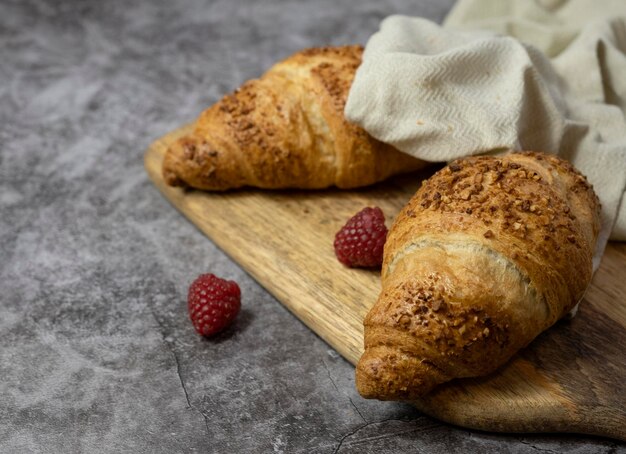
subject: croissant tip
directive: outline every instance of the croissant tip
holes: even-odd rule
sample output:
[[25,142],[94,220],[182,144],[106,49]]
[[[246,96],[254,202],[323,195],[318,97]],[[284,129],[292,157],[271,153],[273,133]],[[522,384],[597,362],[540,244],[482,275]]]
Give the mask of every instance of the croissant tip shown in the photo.
[[176,173],[170,170],[164,170],[163,173],[163,178],[166,184],[170,186],[177,187],[182,187],[186,186],[183,180],[180,179],[176,174]]
[[[379,356],[366,352],[358,363],[355,374],[356,387],[361,396],[368,399],[410,401],[418,398],[429,392],[437,384],[436,377],[432,377],[426,370],[424,374],[420,373],[422,368],[407,364],[415,362],[413,358],[408,359],[392,355]],[[418,373],[406,373],[411,370]]]

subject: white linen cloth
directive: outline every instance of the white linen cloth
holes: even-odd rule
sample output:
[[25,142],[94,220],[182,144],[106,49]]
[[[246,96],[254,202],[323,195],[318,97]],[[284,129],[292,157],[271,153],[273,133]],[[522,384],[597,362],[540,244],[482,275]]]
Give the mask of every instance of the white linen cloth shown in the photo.
[[345,109],[346,117],[363,128],[376,138],[418,158],[429,161],[449,161],[463,156],[499,152],[508,149],[542,151],[557,154],[573,163],[591,182],[602,203],[602,227],[594,264],[596,268],[608,238],[626,241],[626,126],[626,0],[459,0],[442,27],[425,19],[402,16],[389,16],[366,45],[362,64],[357,71]]

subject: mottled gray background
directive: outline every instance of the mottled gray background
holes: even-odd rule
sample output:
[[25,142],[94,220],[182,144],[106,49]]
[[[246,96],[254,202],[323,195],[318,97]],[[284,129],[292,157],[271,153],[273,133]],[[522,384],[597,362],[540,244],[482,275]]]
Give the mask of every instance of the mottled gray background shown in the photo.
[[[624,444],[583,436],[496,435],[460,429],[432,420],[406,405],[361,400],[354,388],[353,368],[295,318],[176,211],[162,198],[143,172],[142,153],[153,139],[191,119],[221,96],[297,49],[308,46],[365,42],[383,17],[396,12],[442,20],[452,0],[289,1],[285,0],[243,1],[0,1],[0,451],[4,453],[39,452],[319,452],[625,452]],[[185,297],[187,286],[196,275],[209,270],[241,283],[244,308],[236,327],[211,342],[197,337],[187,319]]]

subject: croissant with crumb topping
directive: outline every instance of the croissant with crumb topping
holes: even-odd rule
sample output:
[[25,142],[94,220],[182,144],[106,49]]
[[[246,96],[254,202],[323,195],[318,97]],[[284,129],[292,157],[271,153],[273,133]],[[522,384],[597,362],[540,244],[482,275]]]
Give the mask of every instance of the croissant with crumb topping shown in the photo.
[[357,389],[365,397],[386,400],[413,400],[427,393],[436,386],[455,378],[485,375],[502,365],[516,352],[570,311],[581,299],[592,277],[592,256],[600,225],[598,199],[585,177],[560,158],[538,153],[513,153],[502,157],[472,157],[453,162],[425,182],[395,220],[385,243],[381,295],[365,319],[365,351],[356,368]]
[[355,72],[361,61],[362,50],[361,46],[346,46],[309,49],[297,53],[273,66],[259,79],[248,81],[232,94],[228,95],[202,113],[195,123],[191,133],[175,142],[167,151],[163,165],[163,177],[170,186],[187,186],[208,190],[224,190],[246,186],[265,188],[299,188],[312,189],[329,187],[350,188],[368,185],[385,179],[391,175],[423,168],[425,163],[376,140],[360,128],[345,121],[343,110]]

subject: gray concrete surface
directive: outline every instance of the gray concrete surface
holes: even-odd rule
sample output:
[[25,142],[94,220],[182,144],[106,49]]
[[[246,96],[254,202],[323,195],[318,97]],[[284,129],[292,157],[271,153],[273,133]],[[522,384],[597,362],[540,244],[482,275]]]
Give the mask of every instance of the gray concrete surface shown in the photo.
[[[142,167],[142,152],[153,139],[189,120],[222,95],[260,73],[278,59],[304,46],[365,42],[383,17],[396,12],[442,20],[452,1],[423,0],[311,1],[280,0],[248,1],[14,1],[0,1],[0,452],[102,452],[163,453],[186,452],[343,452],[516,452],[626,452],[624,443],[582,436],[502,435],[470,431],[436,422],[406,405],[362,400],[354,389],[353,368],[291,314],[177,212],[160,195],[147,178]],[[236,327],[212,341],[196,336],[187,318],[185,298],[187,286],[196,275],[207,270],[240,282],[244,308]]]

